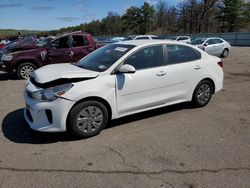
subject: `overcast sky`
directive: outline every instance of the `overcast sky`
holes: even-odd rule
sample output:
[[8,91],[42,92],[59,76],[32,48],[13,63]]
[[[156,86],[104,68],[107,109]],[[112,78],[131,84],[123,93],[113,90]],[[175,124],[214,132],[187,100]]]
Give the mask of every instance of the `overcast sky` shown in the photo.
[[[0,0],[0,29],[24,29],[41,30],[45,30],[58,29],[62,27],[73,26],[88,22],[95,19],[100,19],[106,16],[109,11],[116,12],[119,14],[123,14],[128,7],[133,6],[142,6],[145,0]],[[170,5],[176,5],[179,0],[164,0]],[[151,4],[156,4],[158,0],[146,0]]]

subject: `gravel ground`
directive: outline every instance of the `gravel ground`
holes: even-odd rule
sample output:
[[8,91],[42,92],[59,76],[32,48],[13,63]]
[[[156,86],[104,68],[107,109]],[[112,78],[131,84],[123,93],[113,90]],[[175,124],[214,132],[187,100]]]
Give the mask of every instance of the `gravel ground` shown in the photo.
[[66,133],[55,134],[39,133],[31,130],[23,118],[24,101],[22,96],[24,81],[15,79],[0,71],[0,120],[1,124],[0,129],[0,187],[115,187],[123,187],[127,188],[134,187],[145,187],[208,188],[220,187],[225,188],[250,188],[250,182],[250,57],[250,47],[234,47],[228,58],[224,60],[225,80],[223,90],[214,95],[209,105],[204,108],[196,109],[187,104],[176,105],[131,116],[114,121],[98,136],[83,140],[76,140]]

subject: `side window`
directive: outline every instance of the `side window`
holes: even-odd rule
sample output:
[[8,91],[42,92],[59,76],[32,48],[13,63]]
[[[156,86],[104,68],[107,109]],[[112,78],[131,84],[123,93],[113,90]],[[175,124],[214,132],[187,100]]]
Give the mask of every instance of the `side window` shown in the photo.
[[72,46],[75,47],[80,47],[89,45],[89,43],[85,36],[80,35],[77,35],[73,36],[73,42]]
[[134,40],[140,40],[149,39],[149,37],[138,37]]
[[162,39],[159,37],[150,37],[153,39]]
[[124,64],[128,64],[134,66],[136,70],[141,69],[149,68],[153,67],[162,66],[163,64],[163,51],[162,46],[151,46],[153,47],[149,47],[142,49],[137,52],[133,54],[127,59],[125,60]]
[[187,46],[179,45],[167,45],[168,59],[168,64],[173,64],[187,62],[197,60],[201,58],[201,54],[197,51]]
[[220,39],[214,39],[214,40],[217,41],[215,42],[220,44],[224,42]]
[[69,41],[69,37],[67,36],[65,37],[63,37],[56,40],[52,42],[52,46],[57,49],[64,48],[69,48],[70,46]]
[[217,43],[213,40],[215,39],[209,39],[206,43],[209,45],[215,44]]
[[183,37],[179,37],[177,41],[185,40],[185,38]]

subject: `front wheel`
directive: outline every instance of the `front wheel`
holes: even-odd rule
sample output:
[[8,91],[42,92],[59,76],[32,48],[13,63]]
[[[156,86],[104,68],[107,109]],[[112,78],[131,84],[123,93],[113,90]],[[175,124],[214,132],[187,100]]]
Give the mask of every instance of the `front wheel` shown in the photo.
[[82,138],[86,138],[94,136],[100,133],[102,130],[106,125],[108,121],[108,111],[106,107],[101,103],[97,101],[85,101],[78,104],[70,111],[68,119],[68,128],[70,132],[71,132],[78,137]]
[[228,56],[229,52],[229,50],[228,49],[224,49],[221,56],[222,58],[226,58]]
[[202,107],[206,106],[209,102],[212,96],[213,92],[213,88],[211,82],[207,80],[203,80],[197,85],[194,91],[193,96],[192,103],[197,107]]
[[18,77],[22,79],[28,79],[31,74],[35,71],[36,67],[33,63],[27,62],[23,63],[21,63],[17,68],[17,72],[16,72]]

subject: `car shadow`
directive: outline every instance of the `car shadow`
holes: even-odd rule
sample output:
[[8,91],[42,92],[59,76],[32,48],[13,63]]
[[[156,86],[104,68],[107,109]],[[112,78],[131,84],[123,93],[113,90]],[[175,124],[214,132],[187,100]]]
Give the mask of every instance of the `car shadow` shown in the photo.
[[13,80],[18,80],[18,79],[14,73],[4,73],[0,72],[0,81]]
[[[70,134],[66,133],[44,133],[35,131],[30,128],[25,120],[23,114],[25,109],[19,109],[14,111],[7,114],[4,118],[2,122],[2,131],[4,136],[11,141],[16,143],[42,144],[47,144],[59,142],[63,142],[79,140],[79,139]],[[174,106],[165,107],[136,114],[124,117],[110,122],[106,129],[108,129],[119,126],[125,124],[145,119],[180,110],[194,108],[188,103],[181,103],[183,104],[172,105]]]
[[5,137],[11,141],[15,142],[16,143],[20,143],[41,144],[46,144],[58,142],[71,141],[76,140],[74,137],[69,134],[65,133],[44,133],[35,131],[30,128],[25,119],[23,113],[24,113],[24,109],[19,109],[14,111],[7,114],[4,118],[2,122],[2,131]]

